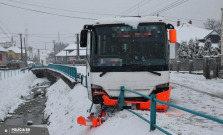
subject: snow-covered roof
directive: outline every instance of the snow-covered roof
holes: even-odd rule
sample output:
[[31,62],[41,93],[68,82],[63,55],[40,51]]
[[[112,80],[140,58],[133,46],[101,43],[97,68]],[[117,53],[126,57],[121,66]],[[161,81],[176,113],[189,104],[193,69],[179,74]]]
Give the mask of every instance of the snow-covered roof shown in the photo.
[[65,48],[62,50],[67,51],[71,51],[77,48],[76,46],[78,45],[75,44],[70,44]]
[[140,23],[155,22],[165,22],[165,19],[162,17],[150,16],[146,16],[148,17],[122,17],[110,18],[100,19],[95,21],[94,25],[110,24],[126,24],[132,26],[134,27],[132,28],[137,28],[138,24]]
[[[85,49],[81,49],[80,51],[79,49],[79,55],[81,56],[85,56],[86,54],[86,50]],[[67,55],[69,56],[77,56],[77,50],[76,50],[72,51],[72,52]]]
[[0,52],[7,52],[7,50],[1,46],[0,47]]
[[60,52],[55,55],[57,56],[66,56],[66,51],[63,50],[61,51]]
[[[17,47],[13,47],[15,46],[7,48],[7,51],[12,51],[16,53],[21,53],[21,49]],[[23,53],[25,53],[25,51],[26,50],[22,49]]]
[[208,30],[203,28],[197,27],[187,23],[185,23],[180,26],[176,27],[175,28],[177,32],[177,42],[180,43],[186,41],[188,42],[190,39],[196,40],[194,39],[203,39],[208,35],[214,31],[212,30]]
[[[72,56],[77,56],[77,50],[73,50],[75,51],[69,52],[71,53],[67,52],[67,56],[71,57]],[[57,56],[61,56],[59,57],[66,56],[66,51],[63,50],[61,51],[57,54],[55,55]],[[86,54],[86,49],[80,49],[79,52],[80,57],[81,56],[85,56]]]
[[[65,48],[62,50],[66,51],[72,51],[77,49],[77,44],[70,44]],[[80,45],[79,43],[79,48],[81,48]]]

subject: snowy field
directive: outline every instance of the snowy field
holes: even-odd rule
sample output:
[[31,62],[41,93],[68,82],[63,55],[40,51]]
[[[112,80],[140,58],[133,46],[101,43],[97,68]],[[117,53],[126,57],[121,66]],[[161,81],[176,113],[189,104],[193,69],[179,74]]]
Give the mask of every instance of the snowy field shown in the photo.
[[[45,117],[49,117],[50,124],[48,127],[50,134],[55,135],[72,135],[70,134],[79,135],[125,135],[125,134],[132,135],[144,135],[149,134],[160,135],[164,134],[158,130],[151,132],[149,130],[149,124],[144,121],[140,119],[136,116],[125,110],[121,112],[117,112],[99,127],[93,128],[77,125],[77,116],[89,116],[86,110],[90,108],[91,103],[87,96],[87,92],[86,88],[79,84],[72,89],[69,88],[62,80],[58,80],[54,85],[47,89],[47,97],[48,99],[46,103],[45,113]],[[157,124],[168,131],[173,134],[179,135],[183,134],[190,135],[222,135],[223,129],[223,125],[176,109],[171,107],[167,111],[162,113],[157,113]],[[211,115],[221,119],[223,119],[223,101],[221,98],[217,98],[198,92],[192,90],[175,84],[172,84],[173,87],[171,95],[171,103],[179,105],[184,107]],[[221,93],[222,79],[214,80],[205,80],[203,76],[197,75],[180,74],[173,72],[171,75],[171,81],[175,83],[181,83],[190,87],[199,89],[208,90],[209,93],[217,94]],[[143,116],[149,119],[150,111],[136,111]],[[85,67],[77,67],[78,71],[85,73]]]

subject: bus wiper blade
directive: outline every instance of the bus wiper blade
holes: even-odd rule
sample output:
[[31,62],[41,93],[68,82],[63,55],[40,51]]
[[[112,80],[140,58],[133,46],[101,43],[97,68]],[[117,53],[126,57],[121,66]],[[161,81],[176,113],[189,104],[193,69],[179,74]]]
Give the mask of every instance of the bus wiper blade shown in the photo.
[[154,74],[155,74],[159,76],[161,76],[161,73],[160,73],[153,71],[147,71]]
[[99,75],[101,77],[109,71],[105,71],[103,72]]

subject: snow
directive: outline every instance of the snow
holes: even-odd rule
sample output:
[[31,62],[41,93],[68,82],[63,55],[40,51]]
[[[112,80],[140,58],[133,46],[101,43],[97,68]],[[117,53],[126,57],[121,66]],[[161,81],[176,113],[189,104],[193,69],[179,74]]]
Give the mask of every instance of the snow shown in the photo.
[[[44,110],[45,118],[49,116],[49,120],[50,124],[48,127],[50,134],[57,135],[65,134],[66,135],[74,134],[77,135],[115,135],[122,135],[126,134],[130,135],[134,135],[136,134],[140,135],[149,134],[160,135],[164,134],[157,129],[151,133],[149,130],[149,124],[144,121],[131,113],[125,110],[120,112],[115,113],[110,117],[99,127],[91,127],[93,128],[78,125],[76,121],[78,116],[82,116],[86,117],[90,115],[86,110],[90,108],[91,102],[87,96],[87,89],[78,83],[72,90],[60,79],[53,85],[47,89],[47,99],[45,111]],[[174,84],[174,83],[178,83],[195,88],[202,90],[203,89],[207,91],[214,94],[218,94],[223,90],[219,89],[223,86],[223,79],[211,80],[206,80],[200,75],[193,75],[183,74],[172,72],[170,76],[173,83],[172,85],[173,86],[171,96],[171,103],[178,105],[197,111],[223,119],[222,111],[223,109],[223,99],[219,98],[212,97],[212,96],[197,92],[187,88]],[[211,135],[209,134],[221,135],[223,131],[223,125],[198,116],[193,115],[189,113],[170,107],[166,112],[157,112],[157,125],[165,129],[171,133],[181,135],[179,134],[191,135],[189,134],[198,135]],[[150,118],[150,111],[139,111],[135,111],[140,114],[144,117],[148,119]],[[83,72],[87,69],[83,66],[81,67],[77,67],[78,72]]]
[[[131,26],[135,29],[137,29],[137,27],[139,23],[152,22],[164,22],[164,18],[162,17],[150,16],[146,16],[148,17],[122,17],[110,18],[100,19],[95,21],[95,25],[108,24],[125,24]],[[161,20],[163,21],[160,21]]]
[[46,93],[47,98],[46,107],[44,111],[45,118],[46,117],[50,116],[49,119],[50,124],[48,127],[50,134],[55,135],[60,135],[65,134],[67,135],[72,134],[77,135],[81,134],[84,130],[87,130],[87,127],[81,127],[80,129],[80,126],[76,124],[76,120],[78,116],[82,115],[86,115],[87,116],[88,114],[86,110],[89,108],[90,102],[87,97],[87,92],[85,88],[79,84],[72,90],[67,86],[67,84],[60,79],[54,84],[49,88],[47,90],[47,95]]
[[66,56],[66,51],[63,50],[61,51],[55,55],[58,57],[59,56]]
[[187,23],[183,23],[181,26],[175,27],[175,28],[177,32],[177,42],[179,43],[187,41],[187,42],[191,39],[195,40],[196,39],[203,39],[214,30],[208,30],[203,28],[197,27]]
[[[80,49],[79,52],[79,56],[86,56],[86,50],[84,49]],[[71,52],[67,55],[70,56],[77,56],[77,50],[75,50]]]
[[7,50],[1,46],[0,47],[0,52],[7,52]]
[[180,73],[176,72],[172,72],[170,77],[172,82],[194,88],[195,89],[209,93],[216,95],[222,96],[223,98],[223,79],[217,79],[207,80],[201,75],[185,74]]
[[[12,51],[18,54],[19,53],[21,53],[21,49],[17,47],[11,47],[6,49],[8,50],[6,51]],[[25,53],[25,51],[26,50],[22,49],[23,53]]]
[[[67,56],[77,56],[77,50],[75,50],[69,53],[67,50]],[[82,56],[86,56],[86,49],[80,49],[79,51],[79,55]],[[61,51],[57,54],[56,53],[57,58],[59,56],[64,56],[62,57],[66,56],[66,51],[63,50]]]
[[66,48],[62,49],[65,51],[72,51],[76,49],[77,49],[77,45],[75,44],[69,44]]
[[22,99],[20,99],[21,96],[25,96],[28,95],[30,83],[31,84],[36,78],[32,73],[33,72],[27,72],[24,74],[20,73],[20,74],[11,78],[3,79],[5,80],[0,80],[0,117],[0,121],[5,119],[5,118],[9,111],[11,112],[18,107],[19,104],[23,102]]

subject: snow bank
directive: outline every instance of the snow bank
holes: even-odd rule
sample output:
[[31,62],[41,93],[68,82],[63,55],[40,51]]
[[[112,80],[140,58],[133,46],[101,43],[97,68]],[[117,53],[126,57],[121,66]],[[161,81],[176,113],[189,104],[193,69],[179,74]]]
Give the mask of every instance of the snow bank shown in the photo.
[[[149,124],[140,119],[129,112],[124,111],[117,113],[112,117],[107,120],[102,126],[96,128],[92,128],[78,125],[76,121],[78,116],[83,116],[87,117],[90,114],[86,112],[90,107],[91,103],[87,96],[87,92],[86,88],[79,84],[75,86],[72,91],[61,79],[53,85],[47,89],[47,98],[46,107],[44,111],[46,119],[49,115],[49,120],[50,124],[48,127],[50,134],[57,135],[62,135],[60,134],[69,135],[73,134],[78,135],[84,134],[93,135],[123,135],[125,134],[132,135],[140,134],[138,135],[149,134]],[[160,131],[156,130],[153,134],[162,134]],[[148,117],[148,113],[147,110],[145,116]]]
[[84,87],[80,85],[76,85],[74,89],[70,89],[67,84],[60,79],[57,82],[47,89],[47,95],[46,93],[47,98],[46,107],[44,111],[45,118],[49,117],[50,115],[49,120],[50,124],[48,128],[51,135],[69,135],[73,134],[75,135],[79,135],[85,130],[87,130],[87,127],[81,127],[76,123],[77,119],[80,115],[87,116],[88,116],[87,109],[89,109],[91,103],[87,96],[87,92],[85,88]]
[[32,73],[33,72],[27,72],[29,73],[21,74],[18,76],[17,76],[3,80],[0,80],[0,117],[0,121],[5,119],[7,114],[15,109],[23,101],[19,98],[22,96],[24,96],[28,95],[29,89],[28,85],[29,86],[36,78]]

